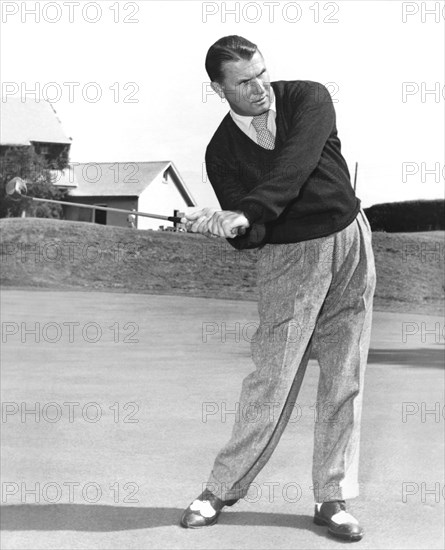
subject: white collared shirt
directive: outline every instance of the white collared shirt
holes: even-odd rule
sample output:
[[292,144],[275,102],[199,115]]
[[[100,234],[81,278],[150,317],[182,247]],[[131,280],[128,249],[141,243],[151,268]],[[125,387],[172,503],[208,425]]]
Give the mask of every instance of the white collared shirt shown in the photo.
[[[257,132],[252,124],[253,116],[243,116],[236,113],[231,109],[230,114],[232,118],[239,128],[249,137],[257,144]],[[276,109],[275,94],[273,94],[273,99],[271,103],[270,109],[270,113],[268,117],[267,126],[269,131],[276,137]]]

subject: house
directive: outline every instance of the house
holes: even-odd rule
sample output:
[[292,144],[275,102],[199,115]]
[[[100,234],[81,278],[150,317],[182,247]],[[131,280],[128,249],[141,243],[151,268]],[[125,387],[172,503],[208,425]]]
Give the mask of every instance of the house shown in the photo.
[[[66,177],[63,186],[70,182],[75,185],[69,190],[69,202],[145,212],[168,216],[173,216],[175,211],[181,211],[187,207],[196,206],[196,203],[177,169],[172,161],[157,161],[155,162],[75,163],[71,167],[72,178]],[[74,221],[84,221],[116,226],[127,227],[132,226],[127,214],[91,209],[68,205],[65,209],[65,218]],[[157,229],[162,225],[171,223],[146,217],[136,216],[135,227],[139,229]]]
[[[167,216],[173,216],[175,210],[180,211],[196,204],[180,174],[172,161],[140,162],[131,162],[69,163],[69,154],[72,140],[66,136],[52,104],[44,100],[38,101],[28,98],[9,98],[5,101],[1,101],[0,158],[12,147],[31,147],[48,161],[48,169],[53,185],[68,192],[66,200],[75,203],[101,206],[152,213]],[[64,217],[69,220],[93,222],[108,225],[146,229],[158,229],[161,224],[171,228],[171,222],[139,216],[131,219],[128,214],[83,208],[79,206],[65,206]],[[27,181],[28,185],[32,185],[33,181]]]
[[38,101],[27,97],[23,98],[8,97],[6,100],[2,99],[0,103],[1,118],[0,139],[0,156],[4,155],[7,150],[12,147],[33,147],[36,152],[45,157],[50,167],[55,170],[65,168],[68,162],[69,154],[72,141],[64,132],[60,121],[52,104],[45,100]]

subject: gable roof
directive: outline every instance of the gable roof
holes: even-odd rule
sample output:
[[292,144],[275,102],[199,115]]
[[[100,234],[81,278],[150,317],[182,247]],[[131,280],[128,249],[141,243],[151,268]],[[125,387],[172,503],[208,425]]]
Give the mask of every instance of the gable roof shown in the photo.
[[168,170],[171,177],[176,187],[188,206],[196,206],[196,203],[186,185],[172,161],[157,161],[153,162],[145,162],[83,163],[73,164],[74,174],[78,186],[69,193],[71,197],[139,197],[156,177]]
[[27,98],[2,98],[0,104],[0,116],[1,120],[0,137],[0,145],[24,145],[28,146],[33,142],[41,142],[65,144],[71,144],[71,139],[66,136],[64,132],[60,121],[52,104],[45,100],[39,101]]

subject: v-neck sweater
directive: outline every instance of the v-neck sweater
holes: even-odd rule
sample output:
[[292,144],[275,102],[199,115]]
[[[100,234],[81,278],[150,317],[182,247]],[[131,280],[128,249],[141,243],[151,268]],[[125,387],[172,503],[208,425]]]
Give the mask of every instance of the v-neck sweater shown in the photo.
[[246,135],[235,123],[229,113],[223,119],[206,149],[206,171],[223,210],[242,211],[249,221],[250,227],[244,235],[228,240],[236,249],[255,248],[267,243],[274,244],[298,242],[327,236],[345,228],[354,220],[360,209],[360,201],[354,194],[347,164],[341,152],[341,143],[337,133],[335,109],[330,95],[326,87],[319,83],[305,80],[271,82],[276,102],[276,133],[275,148],[271,150],[263,148]]

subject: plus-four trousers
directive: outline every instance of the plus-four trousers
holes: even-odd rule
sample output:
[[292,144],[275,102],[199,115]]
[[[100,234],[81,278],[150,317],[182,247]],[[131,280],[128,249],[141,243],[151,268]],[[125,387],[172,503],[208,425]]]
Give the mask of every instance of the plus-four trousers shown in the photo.
[[255,421],[243,414],[237,417],[230,440],[217,455],[206,487],[223,500],[239,499],[246,495],[250,485],[270,458],[295,408],[297,395],[310,354],[318,360],[320,371],[317,395],[311,489],[317,502],[348,499],[358,496],[358,474],[360,429],[364,378],[370,339],[373,293],[376,279],[369,223],[361,210],[356,219],[345,229],[329,236],[299,243],[266,245],[260,249],[258,258],[259,324],[251,344],[252,358],[256,368],[243,381],[239,404],[240,410],[253,410],[252,406],[274,413],[257,415]]

